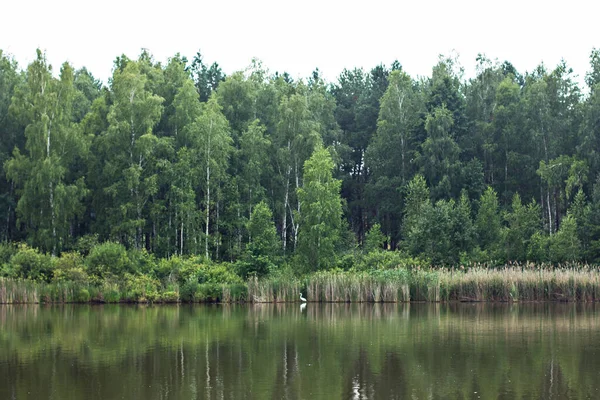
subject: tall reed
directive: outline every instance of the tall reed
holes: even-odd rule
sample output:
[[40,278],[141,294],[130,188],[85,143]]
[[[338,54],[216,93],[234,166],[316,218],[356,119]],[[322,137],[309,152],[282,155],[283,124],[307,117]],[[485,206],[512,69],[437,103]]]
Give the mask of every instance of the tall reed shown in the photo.
[[508,266],[498,269],[487,269],[478,267],[470,269],[466,272],[458,270],[443,270],[439,271],[442,300],[449,301],[561,301],[587,302],[600,300],[600,272],[597,268],[582,266],[578,268],[560,267],[556,268],[524,266]]

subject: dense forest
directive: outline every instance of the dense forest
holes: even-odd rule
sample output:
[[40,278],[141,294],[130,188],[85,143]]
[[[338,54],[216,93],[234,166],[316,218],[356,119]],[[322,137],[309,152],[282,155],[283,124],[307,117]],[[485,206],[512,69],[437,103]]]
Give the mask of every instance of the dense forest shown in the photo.
[[102,243],[162,259],[197,257],[233,265],[240,276],[264,275],[284,264],[304,272],[334,268],[351,269],[357,254],[376,253],[375,263],[393,256],[434,265],[455,265],[468,262],[600,262],[600,50],[592,50],[583,88],[564,61],[551,70],[542,65],[524,74],[510,64],[478,56],[475,77],[465,80],[458,59],[441,57],[428,77],[413,78],[398,63],[342,71],[335,83],[324,82],[317,68],[308,79],[292,79],[288,73],[271,73],[255,59],[246,70],[225,76],[217,62],[207,66],[199,52],[191,61],[178,54],[162,64],[145,51],[135,60],[122,55],[114,61],[113,75],[105,85],[84,68],[76,70],[66,62],[56,71],[39,49],[35,60],[24,69],[0,50],[0,231],[4,247],[21,242],[49,257],[78,252],[85,256]]

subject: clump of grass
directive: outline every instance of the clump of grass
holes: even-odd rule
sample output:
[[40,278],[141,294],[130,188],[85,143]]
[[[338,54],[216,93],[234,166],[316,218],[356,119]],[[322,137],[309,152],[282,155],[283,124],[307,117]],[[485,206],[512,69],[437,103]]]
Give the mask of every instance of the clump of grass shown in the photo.
[[7,304],[39,303],[39,298],[38,287],[40,285],[35,282],[27,280],[17,280],[2,278],[0,278],[0,303]]
[[254,277],[249,280],[247,284],[247,300],[258,303],[285,302],[289,302],[298,301],[301,288],[300,280],[298,278],[291,276],[283,276],[277,275],[262,279]]
[[391,270],[378,270],[367,272],[328,271],[315,273],[307,278],[307,300],[318,302],[397,302],[410,300],[410,273],[404,269],[395,269]]
[[440,276],[442,299],[448,301],[557,301],[588,302],[600,300],[600,272],[597,268],[586,266],[575,268],[571,265],[556,268],[528,265],[512,265],[497,269],[488,269],[477,267],[466,270],[440,270]]

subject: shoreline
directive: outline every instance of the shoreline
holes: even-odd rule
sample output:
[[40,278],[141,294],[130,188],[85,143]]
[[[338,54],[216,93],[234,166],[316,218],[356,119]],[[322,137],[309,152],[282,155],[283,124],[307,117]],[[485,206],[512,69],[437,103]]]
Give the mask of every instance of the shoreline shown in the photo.
[[258,304],[281,303],[299,303],[300,292],[307,298],[309,303],[451,303],[506,303],[529,302],[591,303],[600,302],[600,271],[594,267],[568,268],[537,268],[507,267],[496,269],[476,267],[464,271],[456,269],[399,269],[360,271],[328,271],[314,273],[303,277],[287,276],[272,276],[260,279],[252,278],[244,283],[208,283],[188,282],[182,285],[172,284],[165,286],[147,284],[134,287],[121,284],[116,280],[102,282],[95,285],[88,282],[41,282],[4,278],[0,278],[0,304],[66,304],[71,303],[94,304],[116,303],[120,304],[219,303],[223,304],[236,303]]

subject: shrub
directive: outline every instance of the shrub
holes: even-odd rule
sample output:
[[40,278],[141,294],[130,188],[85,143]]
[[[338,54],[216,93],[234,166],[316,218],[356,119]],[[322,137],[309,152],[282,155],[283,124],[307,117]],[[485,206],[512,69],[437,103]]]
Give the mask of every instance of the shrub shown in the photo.
[[11,257],[17,253],[18,249],[14,244],[10,243],[0,243],[0,267],[3,265],[8,263]]
[[52,260],[50,256],[40,253],[37,249],[31,248],[24,244],[18,245],[18,251],[10,259],[8,267],[8,276],[15,278],[23,278],[32,280],[49,282],[52,277]]
[[149,254],[145,249],[139,250],[132,249],[127,252],[127,254],[129,261],[129,265],[128,272],[135,273],[150,274],[154,274],[157,267],[156,261],[153,255]]
[[138,302],[153,302],[159,299],[159,292],[158,294],[159,282],[155,279],[146,275],[127,275],[125,281],[124,287],[126,295],[126,300]]
[[78,302],[85,303],[90,301],[90,294],[88,290],[84,288],[80,288],[77,292],[75,297],[75,301]]
[[165,283],[173,283],[178,281],[179,272],[184,264],[185,260],[178,256],[173,256],[175,257],[161,259],[156,263],[154,271],[154,276],[162,282]]
[[199,284],[198,283],[193,281],[190,281],[185,283],[181,286],[180,293],[180,297],[182,301],[189,302],[194,302],[196,297],[196,293],[198,292],[199,288],[198,289]]
[[175,303],[179,302],[179,293],[178,293],[174,291],[166,291],[161,294],[160,299],[162,302],[169,303]]
[[97,234],[88,234],[79,238],[75,246],[75,250],[83,256],[87,256],[91,251],[94,247],[98,246],[99,242],[99,238]]
[[119,291],[115,289],[110,289],[104,293],[104,301],[108,303],[116,303],[120,302],[121,298],[121,295]]
[[276,267],[269,257],[262,255],[255,255],[249,254],[242,260],[240,260],[234,264],[234,268],[236,272],[236,274],[245,279],[246,279],[250,276],[264,276],[275,269]]
[[85,270],[85,266],[81,255],[74,252],[69,252],[67,253],[63,253],[60,258],[55,259],[54,264],[54,270],[53,281],[58,282],[72,281],[83,284],[87,284],[89,280],[89,276]]
[[97,291],[96,295],[91,297],[93,300],[102,302],[111,303],[116,303],[120,302],[122,297],[117,284],[113,282],[105,281],[102,286],[97,289],[93,286],[91,287],[95,293]]
[[112,242],[107,242],[94,247],[93,247],[85,261],[87,268],[87,272],[92,276],[101,280],[112,275],[117,276],[123,276],[129,267],[129,260],[125,247],[120,244]]
[[403,268],[411,269],[418,266],[428,265],[429,261],[409,256],[406,254],[399,251],[381,251],[377,250],[368,253],[361,258],[359,262],[355,266],[356,270],[390,269]]
[[199,283],[220,284],[229,284],[242,283],[243,281],[238,275],[234,273],[232,265],[223,263],[222,264],[208,265],[203,265],[197,269],[196,274]]

